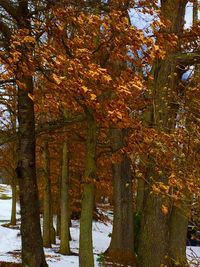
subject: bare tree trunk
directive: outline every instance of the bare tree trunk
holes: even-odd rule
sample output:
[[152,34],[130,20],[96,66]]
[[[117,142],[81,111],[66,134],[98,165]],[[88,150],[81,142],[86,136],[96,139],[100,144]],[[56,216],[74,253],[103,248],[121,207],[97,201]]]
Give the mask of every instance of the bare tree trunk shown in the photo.
[[56,222],[56,234],[59,238],[60,240],[61,226],[61,220],[60,207],[59,210],[57,208]]
[[[168,258],[168,252],[169,232],[168,228],[169,222],[170,207],[169,200],[163,198],[150,193],[150,190],[145,192],[143,216],[142,221],[142,226],[139,243],[139,252],[138,250],[139,258],[139,266],[144,267],[153,267],[167,266]],[[164,215],[161,208],[163,205],[168,208],[169,212],[167,215]]]
[[[111,241],[109,248],[107,252],[110,257],[117,262],[133,266],[135,265],[134,246],[134,240],[133,205],[132,180],[131,162],[127,155],[128,154],[123,154],[122,157],[121,162],[113,164],[113,174],[114,196],[114,212],[113,229]],[[113,153],[124,147],[124,131],[120,129],[113,129],[112,132],[112,140]]]
[[137,190],[136,205],[136,209],[137,213],[142,213],[143,207],[144,196],[145,182],[143,178],[138,178],[137,181]]
[[12,204],[11,215],[11,219],[10,224],[12,225],[16,225],[16,212],[17,196],[17,192],[16,177],[13,177],[11,182],[12,196]]
[[63,150],[62,148],[61,156],[61,160],[60,164],[61,168],[61,174],[59,175],[58,182],[58,198],[57,202],[56,221],[56,234],[60,239],[61,229],[61,189],[62,173],[62,166],[63,158],[62,160],[63,156]]
[[63,148],[62,163],[62,167],[61,188],[61,197],[60,202],[61,206],[60,208],[61,214],[61,218],[60,241],[61,239],[60,248],[60,253],[65,255],[69,255],[70,253],[70,245],[69,230],[70,224],[69,226],[70,216],[69,195],[69,154],[68,145],[67,141],[64,141]]
[[[32,267],[46,267],[47,265],[45,259],[40,224],[40,218],[38,192],[36,176],[35,147],[35,126],[34,105],[29,96],[33,94],[33,78],[28,70],[29,62],[28,56],[33,53],[34,45],[30,45],[22,46],[20,50],[21,55],[21,59],[18,63],[15,73],[15,77],[19,85],[17,94],[18,100],[18,136],[19,140],[18,159],[16,170],[16,172],[19,184],[19,192],[21,211],[21,225],[22,247],[22,265]],[[0,1],[0,7],[7,11],[3,14],[8,14],[9,20],[11,20],[10,25],[6,24],[1,20],[1,24],[6,28],[6,32],[1,32],[5,38],[5,46],[8,52],[10,50],[11,38],[13,34],[13,29],[22,30],[28,34],[31,34],[31,17],[29,11],[28,1],[23,0],[16,3],[12,1]],[[9,27],[14,24],[16,26]]]
[[187,232],[188,224],[189,210],[186,204],[187,203],[181,202],[183,203],[179,203],[179,207],[175,206],[173,206],[173,207],[170,218],[170,223],[169,228],[170,226],[169,245],[169,252],[170,266],[174,267],[178,266],[183,267],[188,266],[186,255],[186,244]]
[[21,224],[22,246],[22,260],[23,266],[38,267],[45,267],[47,266],[44,255],[42,238],[40,224],[39,202],[37,185],[36,176],[35,153],[35,127],[34,108],[33,103],[28,94],[33,94],[33,84],[32,77],[28,76],[21,81],[26,85],[27,90],[22,89],[18,87],[18,105],[19,137],[19,151],[18,156],[19,156],[17,168],[17,175],[19,183],[19,191],[21,211]]
[[97,127],[96,122],[92,114],[87,114],[88,118],[87,146],[86,155],[86,163],[84,175],[83,180],[84,185],[83,187],[83,191],[82,206],[80,224],[80,238],[79,249],[80,247],[79,256],[79,263],[80,267],[94,267],[93,249],[92,234],[92,222],[93,218],[94,200],[95,188],[94,181],[96,178],[96,153],[97,131]]
[[193,3],[193,23],[194,27],[197,22],[198,20],[198,7],[199,3],[198,5],[198,0],[194,0]]
[[44,164],[43,168],[44,172],[44,190],[43,209],[43,243],[44,247],[51,247],[51,229],[52,219],[51,200],[51,191],[50,172],[50,158],[48,146],[48,141],[46,141],[44,142],[43,153],[43,158]]

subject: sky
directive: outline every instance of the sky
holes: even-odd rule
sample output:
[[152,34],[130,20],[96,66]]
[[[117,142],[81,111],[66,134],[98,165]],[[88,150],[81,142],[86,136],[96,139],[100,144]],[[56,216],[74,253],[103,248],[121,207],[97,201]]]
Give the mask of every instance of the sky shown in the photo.
[[[133,25],[134,25],[140,29],[144,29],[148,27],[152,19],[152,16],[144,14],[142,14],[135,10],[131,10],[129,14],[130,14],[131,21]],[[193,5],[192,3],[188,3],[186,8],[185,23],[185,28],[188,28],[192,26]]]

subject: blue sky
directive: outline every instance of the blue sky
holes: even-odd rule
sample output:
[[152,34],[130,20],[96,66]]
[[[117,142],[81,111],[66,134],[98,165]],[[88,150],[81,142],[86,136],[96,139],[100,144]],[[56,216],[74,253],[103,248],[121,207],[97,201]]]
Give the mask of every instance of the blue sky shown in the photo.
[[[152,16],[140,13],[139,12],[135,10],[131,10],[129,14],[130,14],[131,21],[133,24],[134,25],[140,29],[143,29],[148,28],[149,25],[152,19]],[[192,21],[193,5],[192,3],[188,3],[186,9],[185,22],[185,28],[188,28],[192,26]]]

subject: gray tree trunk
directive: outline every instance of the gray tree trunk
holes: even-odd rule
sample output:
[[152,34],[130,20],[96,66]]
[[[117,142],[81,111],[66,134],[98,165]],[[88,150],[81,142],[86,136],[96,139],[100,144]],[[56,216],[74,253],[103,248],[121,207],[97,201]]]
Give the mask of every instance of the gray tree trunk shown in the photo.
[[60,248],[60,253],[65,255],[69,255],[70,253],[70,246],[69,231],[70,223],[69,225],[70,219],[70,215],[69,194],[69,155],[68,144],[66,140],[63,145],[62,166],[61,187],[61,192],[60,205],[61,203],[60,209],[61,215],[60,220],[61,218],[60,231],[60,241],[61,239]]

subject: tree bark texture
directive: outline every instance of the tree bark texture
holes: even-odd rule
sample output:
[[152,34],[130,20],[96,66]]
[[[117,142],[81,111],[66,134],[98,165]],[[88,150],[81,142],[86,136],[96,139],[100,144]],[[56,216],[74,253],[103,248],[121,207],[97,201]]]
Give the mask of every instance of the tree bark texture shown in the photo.
[[[169,254],[169,239],[170,237],[169,230],[170,217],[172,206],[167,196],[165,197],[157,195],[152,192],[151,187],[154,182],[158,182],[167,183],[167,173],[164,175],[157,175],[154,171],[155,167],[153,159],[148,158],[149,164],[145,179],[149,183],[145,183],[144,202],[144,209],[142,215],[142,223],[141,234],[139,244],[139,267],[159,267],[163,264],[168,266]],[[153,102],[149,112],[145,118],[148,125],[160,131],[169,133],[174,129],[177,112],[179,107],[175,100],[177,96],[178,86],[182,74],[172,53],[168,50],[168,54],[164,60],[157,60],[152,69],[154,79],[149,86],[153,96]],[[183,31],[186,0],[163,0],[161,3],[161,14],[172,23],[165,33],[172,33],[179,34]],[[166,207],[168,213],[163,213],[163,207]],[[177,46],[176,52],[179,51],[179,46]],[[177,248],[182,250],[182,247]]]
[[178,205],[180,206],[173,206],[173,207],[170,218],[170,223],[169,228],[170,226],[169,239],[169,253],[170,267],[174,267],[178,266],[180,267],[184,267],[188,266],[186,255],[186,242],[187,234],[189,211],[187,204],[183,202]]
[[45,259],[43,248],[43,244],[40,225],[40,218],[39,207],[38,192],[36,176],[35,153],[35,128],[34,107],[33,102],[28,95],[33,93],[33,81],[31,76],[26,76],[22,81],[26,86],[27,90],[22,89],[18,87],[18,105],[19,137],[19,151],[18,156],[19,156],[17,168],[17,175],[19,183],[19,191],[21,211],[21,225],[22,247],[22,260],[23,266],[36,267],[46,267],[47,265]]
[[97,132],[97,128],[96,121],[91,113],[87,114],[88,120],[88,131],[87,135],[86,154],[86,163],[84,175],[83,180],[83,188],[82,205],[80,223],[80,238],[79,249],[80,247],[79,256],[79,263],[80,267],[94,267],[93,249],[92,234],[92,226],[93,214],[94,204],[95,184],[94,184],[96,177],[96,154]]
[[[130,264],[132,267],[134,263],[134,239],[133,206],[132,179],[131,163],[128,156],[126,153],[123,153],[120,163],[114,163],[112,167],[113,169],[113,175],[114,197],[114,209],[113,230],[112,234],[111,241],[108,251],[108,255],[117,261],[123,263]],[[124,130],[120,129],[113,129],[112,132],[111,138],[113,153],[124,147],[124,136],[125,138]]]
[[70,253],[70,237],[69,233],[70,221],[70,215],[69,194],[69,155],[68,144],[66,140],[63,145],[62,164],[61,188],[61,197],[60,201],[61,207],[60,205],[61,217],[60,240],[61,240],[60,247],[60,253],[65,255],[69,255]]
[[43,246],[50,249],[52,241],[51,235],[52,221],[52,207],[51,203],[52,199],[51,194],[51,190],[50,171],[50,156],[49,152],[48,141],[46,140],[44,141],[43,154],[43,165],[44,163],[43,170],[43,174],[44,180],[43,178],[44,186],[44,190],[43,195],[44,193],[43,200]]

